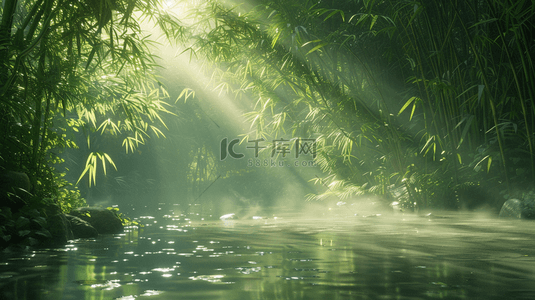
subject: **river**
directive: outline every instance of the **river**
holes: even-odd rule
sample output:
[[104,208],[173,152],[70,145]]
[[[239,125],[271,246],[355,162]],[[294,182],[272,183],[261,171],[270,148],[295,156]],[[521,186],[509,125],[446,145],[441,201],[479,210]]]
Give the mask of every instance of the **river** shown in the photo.
[[182,212],[177,205],[161,203],[156,213],[141,215],[136,218],[144,227],[128,226],[123,234],[101,236],[96,239],[73,240],[62,249],[41,249],[24,253],[3,253],[0,259],[0,299],[92,299],[342,299],[535,299],[535,222],[515,220],[501,220],[470,213],[440,213],[420,216],[407,214],[389,215],[320,214],[316,215],[291,213],[263,215],[224,220],[194,211]]

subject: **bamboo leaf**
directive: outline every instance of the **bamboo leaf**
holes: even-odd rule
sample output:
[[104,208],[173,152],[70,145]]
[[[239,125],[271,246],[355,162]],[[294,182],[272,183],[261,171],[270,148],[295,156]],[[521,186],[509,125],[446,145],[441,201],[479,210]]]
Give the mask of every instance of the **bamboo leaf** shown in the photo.
[[85,69],[88,70],[89,67],[93,59],[95,54],[96,54],[97,49],[97,45],[94,45],[88,57]]
[[99,157],[101,161],[104,174],[105,175],[107,175],[106,163],[106,159],[103,154],[98,153],[97,154]]
[[150,127],[157,136],[158,137],[160,137],[160,134],[162,137],[166,137],[165,136],[162,131],[155,126],[151,125],[150,126]]
[[312,53],[317,50],[318,50],[327,45],[329,44],[327,43],[323,43],[321,44],[316,46],[310,50],[307,54],[307,55]]
[[309,44],[314,43],[320,42],[323,40],[319,39],[314,39],[316,40],[312,40],[307,42],[303,44],[302,43],[302,47],[303,47]]
[[486,85],[478,85],[478,101],[480,104],[481,99],[485,86]]
[[494,22],[498,20],[497,18],[493,18],[489,19],[483,20],[469,27],[470,28],[471,28],[484,24],[491,22]]
[[476,172],[480,170],[481,168],[480,164],[486,159],[490,158],[490,155],[488,155],[484,157],[474,166],[474,169]]
[[411,120],[413,116],[415,110],[416,104],[419,100],[420,102],[420,98],[416,97],[412,96],[414,97],[409,98],[403,106],[398,113],[398,116],[412,103],[414,102],[410,117],[409,121],[410,120]]
[[190,96],[193,98],[195,97],[195,91],[192,89],[188,88],[184,88],[180,94],[177,98],[175,102],[175,103],[179,102],[177,101],[184,96],[185,103]]
[[278,14],[277,10],[275,10],[271,11],[272,12],[268,15],[267,19],[268,17],[268,19],[277,14]]
[[111,158],[107,153],[102,153],[102,154],[106,159],[115,169],[116,171],[117,169],[117,168],[115,164]]
[[454,128],[455,129],[462,125],[463,122],[466,123],[464,126],[459,142],[457,146],[457,149],[460,149],[459,148],[463,142],[469,130],[473,120],[474,120],[474,116],[472,115],[464,117]]
[[378,15],[374,15],[372,18],[372,19],[369,29],[372,30],[374,25],[375,25],[376,22],[379,16]]
[[435,137],[433,136],[431,136],[427,141],[420,152],[421,154],[426,148],[427,150],[428,145],[430,145],[434,141]]
[[91,161],[92,153],[90,153],[86,161],[85,167],[83,171],[79,177],[76,183],[77,184],[78,184],[87,172],[90,171],[91,167]]
[[282,30],[279,30],[276,34],[272,41],[272,48],[276,48],[275,47],[280,36],[282,32]]

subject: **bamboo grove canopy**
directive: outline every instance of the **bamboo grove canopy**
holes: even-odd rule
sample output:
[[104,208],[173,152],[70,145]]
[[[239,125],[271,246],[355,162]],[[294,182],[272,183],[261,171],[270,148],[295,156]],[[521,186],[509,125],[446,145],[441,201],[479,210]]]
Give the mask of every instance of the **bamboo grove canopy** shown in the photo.
[[[317,164],[323,172],[316,182],[326,186],[324,194],[311,195],[311,199],[323,199],[332,196],[344,198],[365,194],[389,195],[396,191],[408,202],[424,206],[457,206],[455,193],[469,186],[482,186],[506,198],[533,189],[535,166],[533,153],[535,71],[533,66],[535,6],[534,1],[403,1],[393,0],[271,1],[51,0],[3,0],[0,29],[0,162],[2,169],[27,172],[32,180],[32,192],[38,194],[54,193],[65,184],[54,169],[60,149],[76,146],[71,137],[72,132],[117,135],[125,151],[132,151],[151,136],[165,136],[166,126],[161,115],[170,114],[175,103],[158,77],[159,64],[154,50],[157,43],[171,43],[194,59],[208,65],[219,91],[256,103],[255,109],[247,113],[256,137],[276,137],[290,132],[293,136],[317,136]],[[83,175],[94,184],[98,168],[113,167],[113,159],[102,150],[89,153]],[[142,22],[153,24],[161,36],[142,30]],[[180,98],[194,95],[193,90],[185,89]]]

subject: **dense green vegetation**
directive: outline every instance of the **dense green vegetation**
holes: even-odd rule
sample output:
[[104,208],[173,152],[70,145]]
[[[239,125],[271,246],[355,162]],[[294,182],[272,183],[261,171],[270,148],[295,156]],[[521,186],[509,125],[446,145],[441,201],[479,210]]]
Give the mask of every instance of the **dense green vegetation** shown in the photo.
[[218,88],[257,103],[256,109],[248,114],[258,136],[275,137],[290,131],[295,136],[318,136],[318,164],[325,174],[317,181],[329,187],[326,192],[310,198],[347,197],[363,194],[395,195],[407,205],[454,208],[463,207],[473,208],[486,203],[497,208],[508,197],[520,197],[532,188],[534,177],[533,144],[534,108],[533,104],[534,74],[532,58],[534,43],[533,27],[535,8],[530,1],[445,1],[426,3],[407,1],[261,1],[254,6],[244,3],[232,8],[212,2],[194,7],[197,17],[188,50],[218,67],[213,75],[222,80]]
[[[128,153],[133,151],[152,134],[162,135],[161,128],[166,127],[161,121],[160,114],[167,112],[163,99],[168,95],[158,82],[154,70],[157,66],[149,48],[155,42],[140,30],[140,19],[134,15],[141,15],[160,25],[164,32],[170,26],[179,28],[175,20],[163,10],[155,9],[162,4],[158,1],[100,1],[8,0],[2,2],[0,33],[0,164],[2,174],[26,173],[31,184],[26,188],[30,195],[14,191],[9,182],[2,187],[1,236],[6,241],[34,244],[41,237],[49,237],[53,229],[46,218],[55,213],[54,205],[65,212],[86,203],[73,184],[65,179],[65,173],[57,170],[63,160],[60,155],[66,148],[77,148],[75,134],[83,131],[87,148],[85,168],[79,175],[85,176],[89,184],[94,184],[98,168],[105,170],[114,166],[112,158],[101,148],[91,146],[92,139],[101,134],[115,136]],[[35,223],[39,224],[37,234],[30,233],[29,228]]]
[[167,110],[162,99],[167,94],[159,84],[154,72],[157,67],[149,48],[153,42],[140,29],[139,20],[133,16],[138,13],[153,19],[165,29],[168,24],[176,25],[176,21],[163,11],[153,9],[159,2],[116,1],[112,4],[107,1],[85,1],[73,3],[69,1],[4,1],[0,34],[0,91],[2,99],[0,108],[1,134],[0,150],[1,166],[3,170],[18,171],[28,174],[31,182],[31,193],[40,197],[53,197],[63,205],[69,206],[76,203],[62,202],[66,197],[73,201],[78,198],[75,192],[68,193],[64,190],[71,184],[62,180],[62,174],[54,171],[54,167],[60,160],[58,156],[63,149],[76,146],[73,133],[83,131],[90,151],[87,155],[87,164],[82,176],[87,175],[90,183],[94,183],[98,165],[108,169],[113,162],[103,149],[91,149],[91,142],[94,135],[99,133],[118,136],[127,152],[132,151],[148,137],[149,132],[162,136],[160,128],[164,126],[159,115]]
[[[315,181],[325,192],[310,195],[310,199],[345,198],[369,194],[400,200],[407,206],[450,208],[474,207],[485,203],[497,208],[505,199],[531,191],[535,177],[534,144],[535,108],[533,104],[535,72],[533,67],[535,6],[531,1],[331,1],[256,1],[252,2],[129,0],[91,0],[76,2],[57,0],[4,0],[0,16],[0,169],[27,173],[35,201],[53,201],[66,211],[85,202],[59,169],[63,149],[81,147],[79,184],[94,185],[98,174],[115,168],[112,144],[118,145],[129,155],[150,138],[181,134],[167,129],[168,122],[201,122],[219,125],[195,105],[203,91],[182,82],[163,82],[159,77],[163,63],[157,59],[155,49],[159,42],[173,44],[203,66],[217,92],[234,96],[237,102],[253,103],[255,108],[246,114],[254,131],[242,137],[272,139],[285,136],[318,138],[316,162],[323,172]],[[190,185],[192,195],[198,195],[215,179],[230,180],[240,172],[217,164],[218,148],[192,139],[195,134],[210,136],[210,127],[183,135],[189,137],[188,146],[178,145],[175,138],[164,151],[178,151],[182,159],[172,162],[176,168],[188,168],[181,179]],[[143,22],[153,25],[163,36],[142,30]]]

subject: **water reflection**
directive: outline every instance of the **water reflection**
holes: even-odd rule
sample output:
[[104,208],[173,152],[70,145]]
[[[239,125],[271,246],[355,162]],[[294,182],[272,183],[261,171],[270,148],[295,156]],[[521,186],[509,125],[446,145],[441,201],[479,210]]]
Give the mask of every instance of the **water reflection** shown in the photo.
[[104,236],[91,240],[76,240],[62,249],[42,250],[24,254],[8,254],[2,258],[0,265],[0,299],[279,299],[535,299],[534,279],[535,251],[533,240],[534,223],[482,219],[470,214],[458,214],[436,219],[405,216],[366,218],[352,216],[329,219],[299,219],[291,215],[279,217],[218,220],[219,218],[190,213],[186,215],[173,211],[172,207],[162,206],[159,215],[139,217],[139,222],[146,224],[144,228],[128,227],[122,235]]

